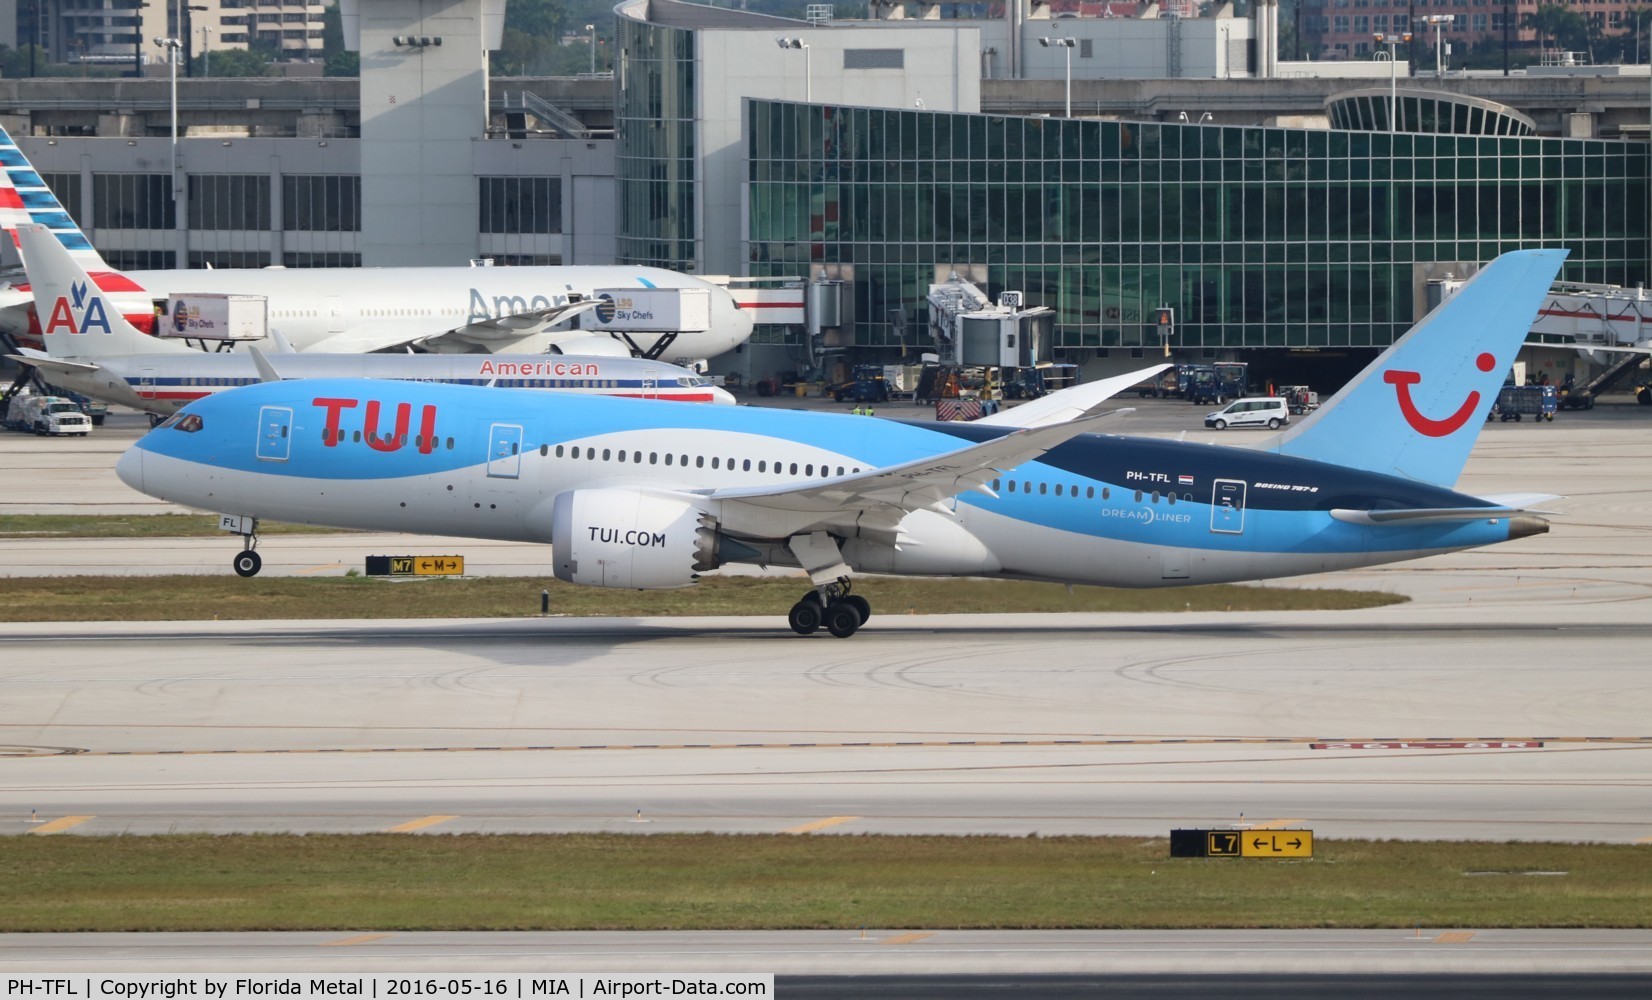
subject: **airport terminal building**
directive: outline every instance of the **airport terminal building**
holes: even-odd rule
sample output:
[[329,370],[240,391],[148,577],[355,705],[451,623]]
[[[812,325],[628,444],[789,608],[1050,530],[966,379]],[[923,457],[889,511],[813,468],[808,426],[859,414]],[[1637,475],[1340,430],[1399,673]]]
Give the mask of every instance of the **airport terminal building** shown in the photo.
[[[267,81],[298,97],[249,101],[228,86],[186,98],[178,202],[170,198],[172,157],[152,105],[124,90],[81,126],[62,128],[64,109],[18,87],[0,93],[0,118],[113,264],[124,267],[451,263],[467,255],[521,263],[639,263],[703,274],[842,281],[842,361],[890,360],[919,344],[928,286],[953,274],[1054,309],[1058,359],[1121,368],[1161,347],[1153,311],[1175,309],[1174,348],[1190,360],[1295,350],[1305,359],[1384,347],[1424,312],[1429,280],[1463,275],[1508,249],[1562,245],[1571,251],[1565,279],[1633,285],[1649,277],[1649,146],[1605,125],[1618,86],[1645,109],[1646,81],[1585,81],[1565,92],[1544,85],[1529,117],[1483,98],[1411,96],[1398,133],[1388,131],[1374,80],[1283,79],[1253,41],[1270,29],[1238,18],[1178,25],[1129,22],[1133,50],[1136,81],[1108,80],[1098,58],[1119,32],[1109,19],[793,21],[669,0],[632,0],[617,7],[613,80],[475,82],[479,108],[411,124],[367,100],[386,86],[364,79],[358,96],[334,81]],[[416,193],[373,166],[434,120],[464,122]],[[712,370],[754,378],[797,367],[801,327],[762,325],[751,349],[713,361]],[[534,89],[575,110],[589,129],[547,128],[543,116],[509,114]],[[362,63],[409,75],[458,51],[394,52],[386,38]],[[418,260],[428,230],[445,235]]]

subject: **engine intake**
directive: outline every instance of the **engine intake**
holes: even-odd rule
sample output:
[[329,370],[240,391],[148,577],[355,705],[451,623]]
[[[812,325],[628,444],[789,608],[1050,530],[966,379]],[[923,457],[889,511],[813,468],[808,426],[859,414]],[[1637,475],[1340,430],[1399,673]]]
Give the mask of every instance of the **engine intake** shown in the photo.
[[722,565],[715,521],[690,502],[616,489],[592,489],[564,492],[553,501],[552,520],[553,573],[559,580],[580,585],[626,589],[667,589],[685,587],[695,582],[697,573]]

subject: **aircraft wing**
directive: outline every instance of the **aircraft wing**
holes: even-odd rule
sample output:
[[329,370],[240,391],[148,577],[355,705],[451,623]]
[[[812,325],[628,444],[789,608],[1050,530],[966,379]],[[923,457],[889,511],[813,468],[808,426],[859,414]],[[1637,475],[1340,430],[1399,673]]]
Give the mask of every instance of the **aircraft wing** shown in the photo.
[[842,477],[774,487],[743,487],[708,491],[701,495],[723,503],[723,525],[736,533],[765,537],[836,526],[875,532],[892,544],[898,540],[893,531],[906,513],[924,509],[944,510],[943,501],[969,490],[995,496],[987,484],[1002,473],[1034,459],[1079,434],[1089,432],[1106,414],[1037,428],[1017,430],[996,439],[935,456]]
[[498,317],[467,324],[437,333],[408,336],[399,333],[346,331],[307,347],[305,353],[365,353],[425,344],[450,337],[474,342],[513,341],[562,323],[579,314],[596,308],[599,303],[595,298]]
[[1172,365],[1160,364],[1149,368],[1059,390],[1040,398],[980,419],[974,423],[992,426],[1027,428],[1048,426],[1096,413],[1102,405],[1120,392],[1161,372]]
[[1540,342],[1527,342],[1522,346],[1541,347],[1555,349],[1575,349],[1581,351],[1596,351],[1614,353],[1639,354],[1645,355],[1652,354],[1652,346],[1612,346],[1589,343],[1575,343],[1570,345]]
[[21,353],[4,355],[8,359],[46,371],[73,372],[94,372],[100,370],[100,366],[92,363],[72,361],[53,358],[43,352],[28,348],[20,348]]

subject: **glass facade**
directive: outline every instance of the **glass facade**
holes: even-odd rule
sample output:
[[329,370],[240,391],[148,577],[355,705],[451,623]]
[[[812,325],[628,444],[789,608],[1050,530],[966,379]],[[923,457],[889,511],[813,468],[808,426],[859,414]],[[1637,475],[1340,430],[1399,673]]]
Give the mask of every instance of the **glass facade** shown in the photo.
[[562,204],[561,179],[549,177],[481,177],[479,181],[479,232],[491,234],[558,234],[562,232]]
[[987,291],[1023,290],[1029,304],[1056,308],[1058,348],[1158,347],[1152,311],[1163,304],[1177,309],[1177,347],[1385,347],[1411,325],[1420,268],[1448,262],[1485,262],[1508,250],[1551,245],[1572,250],[1563,279],[1633,285],[1648,268],[1648,146],[1595,140],[1398,134],[1059,119],[816,106],[753,99],[748,103],[749,269],[758,276],[797,275],[821,265],[852,267],[854,338],[859,347],[896,347],[888,319],[891,309],[913,317],[932,283],[952,268],[985,268]]
[[697,251],[695,104],[695,33],[620,17],[617,21],[620,58],[615,127],[617,197],[619,208],[618,259],[623,263],[681,269],[694,264],[701,256]]

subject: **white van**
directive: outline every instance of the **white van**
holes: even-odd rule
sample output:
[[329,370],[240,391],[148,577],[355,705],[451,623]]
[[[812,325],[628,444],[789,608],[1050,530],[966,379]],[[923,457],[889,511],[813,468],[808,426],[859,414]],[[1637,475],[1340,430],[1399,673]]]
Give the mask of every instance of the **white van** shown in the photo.
[[1230,427],[1264,427],[1274,431],[1289,423],[1290,415],[1287,400],[1281,397],[1255,397],[1236,400],[1221,410],[1208,414],[1204,422],[1206,427],[1221,430]]

